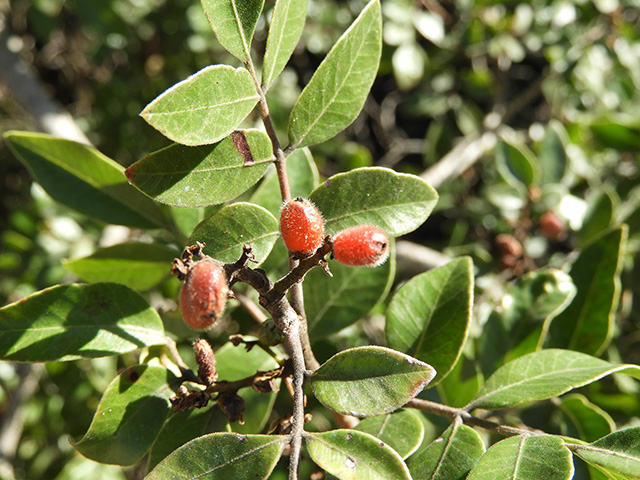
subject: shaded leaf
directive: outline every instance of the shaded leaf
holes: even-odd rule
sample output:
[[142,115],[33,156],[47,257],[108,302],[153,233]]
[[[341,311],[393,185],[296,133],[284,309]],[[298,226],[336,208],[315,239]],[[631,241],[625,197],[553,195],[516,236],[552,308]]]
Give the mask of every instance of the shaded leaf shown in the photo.
[[563,444],[560,438],[544,435],[539,436],[516,436],[505,439],[493,445],[480,459],[467,478],[469,480],[568,480],[572,478],[574,470],[570,451]]
[[604,468],[605,472],[610,472],[614,474],[626,475],[632,478],[640,478],[640,427],[633,427],[612,433],[588,445],[575,445],[572,450],[578,456],[592,465]]
[[[214,145],[191,147],[175,144],[150,154],[127,168],[126,173],[128,179],[134,186],[157,201],[179,207],[199,207],[222,203],[232,199],[244,192],[256,183],[262,176],[273,159],[271,144],[266,134],[257,130],[239,130]],[[252,161],[247,162],[248,156],[245,149],[240,149],[234,140],[241,141],[244,138],[251,154]]]
[[179,448],[161,462],[146,476],[144,480],[164,480],[168,479],[193,480],[197,479],[206,480],[255,480],[268,478],[279,459],[287,442],[287,437],[264,435],[243,435],[235,433],[215,433],[197,438]]
[[487,381],[474,400],[469,404],[468,408],[500,409],[528,402],[547,399],[567,392],[575,388],[588,384],[613,373],[623,373],[640,379],[640,366],[621,364],[615,364],[578,352],[556,349],[549,349],[525,355],[506,364],[497,370]]
[[128,184],[124,175],[124,168],[92,147],[68,140],[37,133],[10,131],[3,135],[12,151],[28,168],[35,179],[45,190],[55,200],[79,212],[108,223],[147,229],[166,225],[165,213],[156,203],[140,194]]
[[528,187],[539,182],[540,169],[536,156],[524,145],[517,145],[501,139],[496,146],[496,158],[498,169],[503,178],[513,186],[518,188],[522,186]]
[[314,394],[322,404],[340,413],[363,417],[379,415],[390,412],[400,407],[418,394],[434,377],[436,372],[431,366],[399,352],[384,347],[374,346],[367,346],[345,350],[333,356],[313,373],[309,378]]
[[485,451],[484,443],[477,432],[470,427],[454,422],[442,435],[409,461],[410,472],[414,480],[426,479],[433,480],[460,480],[465,478],[469,471],[473,468]]
[[62,285],[48,288],[0,309],[0,358],[20,362],[41,362],[74,360],[80,358],[94,358],[128,352],[141,347],[165,343],[164,328],[159,316],[139,294],[123,285],[115,283],[97,283],[85,285]]
[[472,261],[468,256],[452,261],[445,265],[412,278],[395,293],[388,307],[385,331],[389,347],[406,353],[434,367],[438,373],[433,382],[438,383],[453,368],[460,355],[468,334],[473,296],[473,282]]
[[396,412],[380,416],[372,417],[363,419],[354,429],[368,433],[383,441],[392,448],[404,459],[413,453],[420,445],[424,436],[424,427],[418,415],[411,410],[401,410]]
[[[244,68],[236,68],[226,65],[212,65],[203,69],[171,87],[147,105],[140,114],[150,125],[174,142],[191,146],[213,144],[228,136],[246,117],[253,109],[259,98],[251,74]],[[219,3],[230,4],[225,1]]]
[[407,480],[411,478],[406,466],[398,454],[393,449],[370,434],[353,430],[335,430],[321,433],[307,433],[305,437],[307,448],[312,459],[323,469],[342,480]]
[[177,380],[170,371],[162,367],[143,365],[138,365],[129,368],[115,378],[104,393],[87,433],[79,441],[71,443],[77,451],[86,457],[98,462],[122,465],[131,465],[139,461],[151,446],[161,428],[170,409],[169,399],[175,394],[169,385]]
[[619,116],[611,118],[601,118],[592,122],[589,127],[594,135],[604,146],[616,149],[622,151],[636,152],[640,150],[640,124],[636,118]]
[[346,228],[364,224],[369,224],[377,226],[393,237],[412,232],[425,221],[437,203],[438,195],[434,189],[417,176],[399,173],[387,168],[375,167],[365,167],[332,176],[312,192],[310,198],[324,215],[327,233],[334,234]]
[[250,60],[251,43],[257,22],[264,4],[264,0],[202,0],[203,7],[208,20],[220,44],[235,57],[244,62]]
[[180,255],[176,250],[156,244],[134,243],[125,243],[116,245],[98,250],[89,256],[63,262],[66,269],[76,275],[82,280],[87,282],[110,281],[124,284],[130,288],[141,291],[148,290],[169,276],[173,258]]
[[376,75],[380,59],[382,38],[381,10],[379,0],[372,0],[348,29],[336,43],[320,65],[300,95],[290,115],[288,133],[290,148],[298,148],[322,142],[334,136],[354,121],[362,108]]
[[464,407],[474,398],[483,383],[483,379],[476,361],[470,359],[464,352],[458,359],[457,363],[447,376],[437,385],[438,393],[442,401],[447,405],[458,408]]
[[620,202],[619,198],[615,192],[611,188],[604,187],[599,190],[589,202],[589,207],[582,222],[582,226],[579,232],[579,240],[581,246],[586,246],[599,236],[606,230],[614,224],[616,215],[616,208]]
[[545,133],[538,156],[540,167],[540,184],[555,183],[559,183],[563,178],[565,174],[567,165],[567,155],[565,146],[567,141],[567,134],[562,124],[556,120],[551,120],[545,129]]
[[594,441],[612,432],[615,428],[615,423],[608,413],[589,401],[584,395],[578,394],[570,394],[559,399],[558,407],[573,425],[578,433],[580,439],[590,442]]
[[222,208],[201,222],[194,230],[189,239],[189,244],[198,241],[207,243],[203,253],[223,262],[235,262],[242,254],[244,244],[250,244],[257,261],[261,262],[267,257],[279,235],[279,223],[266,209],[253,204],[241,202],[232,204]]

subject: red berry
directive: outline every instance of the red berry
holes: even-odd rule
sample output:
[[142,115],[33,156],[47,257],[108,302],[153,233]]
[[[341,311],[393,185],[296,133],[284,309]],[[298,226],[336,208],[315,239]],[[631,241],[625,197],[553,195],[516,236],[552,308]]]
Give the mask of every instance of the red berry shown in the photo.
[[563,221],[552,211],[547,211],[539,219],[538,227],[541,233],[550,241],[555,241],[562,240],[566,235],[566,227]]
[[389,241],[387,236],[383,231],[376,227],[367,225],[362,225],[347,229],[338,233],[334,238],[333,251],[333,257],[339,262],[345,265],[352,266],[378,266],[385,262],[389,255]]
[[311,202],[301,197],[298,197],[287,202],[281,211],[280,224],[281,235],[287,247],[292,253],[304,256],[312,255],[322,244],[324,237],[323,219],[321,214]]
[[222,315],[229,290],[226,276],[222,267],[210,260],[201,260],[189,268],[181,294],[181,310],[184,320],[193,329],[205,329],[211,326]]

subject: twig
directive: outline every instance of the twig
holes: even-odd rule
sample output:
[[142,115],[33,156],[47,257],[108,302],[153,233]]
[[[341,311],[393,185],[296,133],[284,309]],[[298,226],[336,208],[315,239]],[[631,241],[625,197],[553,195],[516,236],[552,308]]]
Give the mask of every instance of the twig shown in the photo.
[[449,257],[437,251],[415,243],[403,240],[396,241],[396,258],[398,266],[398,270],[404,276],[411,277],[417,274],[446,264],[451,260]]

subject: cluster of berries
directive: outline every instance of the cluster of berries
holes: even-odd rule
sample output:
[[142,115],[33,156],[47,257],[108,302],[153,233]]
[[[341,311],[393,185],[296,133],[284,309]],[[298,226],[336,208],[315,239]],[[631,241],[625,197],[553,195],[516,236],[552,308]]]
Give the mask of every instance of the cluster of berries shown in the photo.
[[[204,256],[198,247],[196,256],[200,257],[199,261],[191,263],[192,251],[187,262],[176,260],[178,266],[174,268],[179,276],[185,280],[181,293],[180,307],[185,322],[194,329],[207,329],[222,315],[229,293],[228,279],[222,266]],[[287,202],[282,209],[280,221],[281,236],[290,252],[300,258],[306,258],[314,254],[325,242],[324,223],[322,216],[316,207],[307,199],[298,197]],[[389,241],[387,235],[377,227],[368,225],[362,225],[342,230],[333,238],[332,257],[342,264],[350,266],[379,266],[389,257]]]

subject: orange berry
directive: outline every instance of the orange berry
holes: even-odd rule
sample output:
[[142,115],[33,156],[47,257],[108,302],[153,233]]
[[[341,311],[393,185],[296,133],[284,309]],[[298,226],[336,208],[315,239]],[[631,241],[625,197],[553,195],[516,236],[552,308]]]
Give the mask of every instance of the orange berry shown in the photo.
[[184,321],[193,329],[205,329],[211,326],[221,316],[225,306],[229,289],[226,275],[222,267],[210,260],[201,260],[189,268],[182,290],[180,306]]
[[317,209],[310,201],[300,197],[298,197],[287,202],[281,211],[280,224],[281,235],[287,247],[292,253],[304,256],[312,255],[322,244],[324,238],[323,217]]
[[386,233],[374,226],[362,225],[343,230],[335,236],[333,243],[333,257],[339,262],[345,265],[352,266],[378,266],[385,262],[389,255],[389,241]]
[[566,235],[566,227],[564,222],[552,211],[547,211],[539,219],[538,227],[540,231],[548,240],[553,241],[562,240]]

